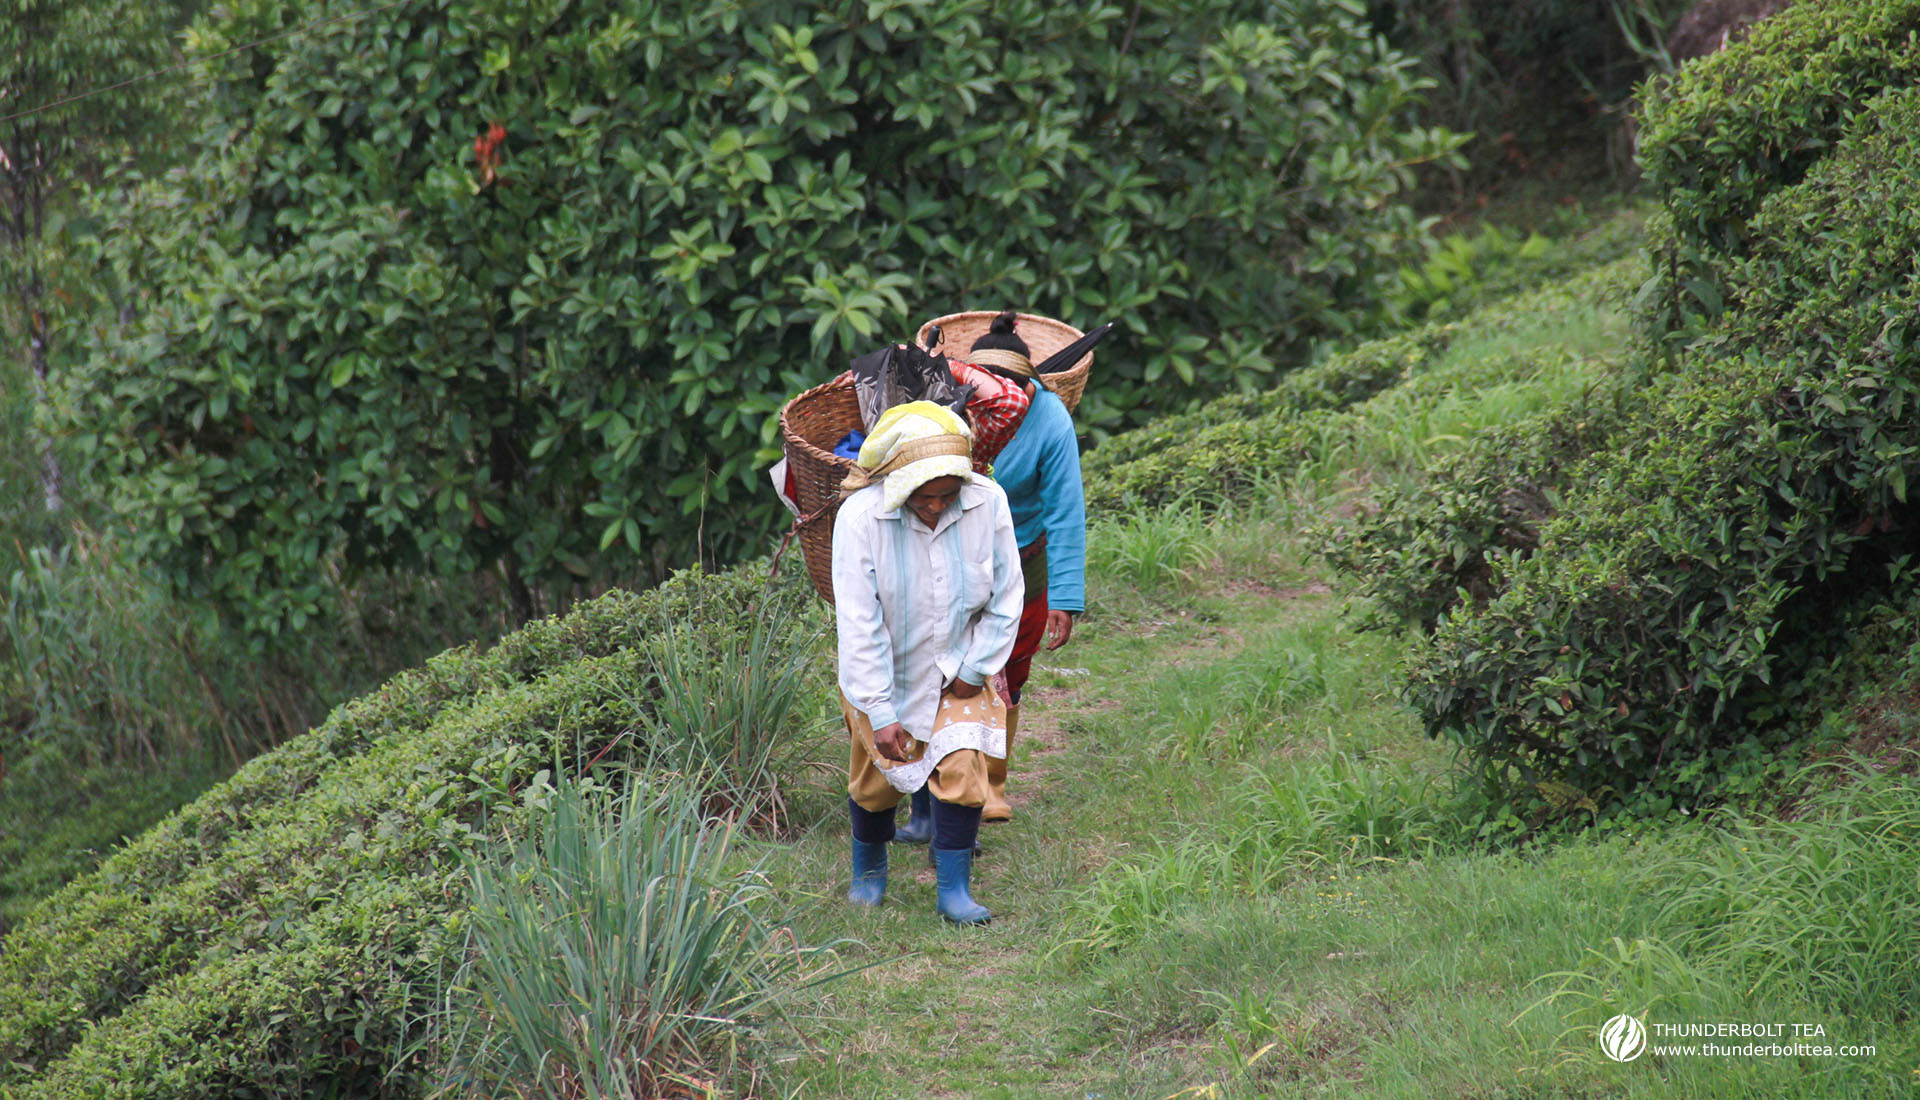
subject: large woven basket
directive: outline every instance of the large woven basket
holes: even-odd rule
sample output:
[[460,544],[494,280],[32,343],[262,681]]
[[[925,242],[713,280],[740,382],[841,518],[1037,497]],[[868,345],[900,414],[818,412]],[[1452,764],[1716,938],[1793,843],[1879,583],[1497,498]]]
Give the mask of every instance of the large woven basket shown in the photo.
[[[987,333],[998,311],[970,311],[939,317],[921,326],[915,342],[924,348],[932,327],[939,326],[942,334],[941,344],[933,350],[935,354],[965,361],[976,339]],[[1063,322],[1042,316],[1017,313],[1015,333],[1028,345],[1030,358],[1036,365],[1081,337],[1081,331]],[[1059,396],[1070,412],[1076,409],[1085,390],[1094,356],[1089,352],[1065,370],[1040,376],[1045,385]]]
[[840,499],[838,487],[854,463],[831,453],[836,444],[852,430],[862,427],[856,386],[849,375],[844,375],[800,394],[788,402],[781,412],[780,427],[800,515],[797,530],[809,578],[817,591],[830,605],[833,601],[831,546],[833,526]]

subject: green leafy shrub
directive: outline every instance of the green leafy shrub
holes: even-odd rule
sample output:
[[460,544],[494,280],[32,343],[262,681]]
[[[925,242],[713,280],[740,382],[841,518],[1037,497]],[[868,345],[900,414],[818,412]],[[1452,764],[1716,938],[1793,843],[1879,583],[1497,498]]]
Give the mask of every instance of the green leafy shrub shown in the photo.
[[66,454],[32,414],[46,404],[52,357],[48,316],[64,273],[60,258],[42,247],[66,215],[72,193],[119,160],[153,161],[163,144],[153,139],[174,120],[178,74],[170,41],[176,21],[195,5],[148,5],[119,0],[72,0],[61,3],[14,5],[0,29],[0,83],[9,104],[0,129],[0,241],[0,326],[9,335],[7,360],[0,368],[0,418],[27,414],[12,424],[0,452],[0,485],[10,489],[16,463],[31,453],[32,493],[5,497],[11,512],[5,527],[33,531],[33,540],[58,530],[74,497]]
[[1654,246],[1661,283],[1653,322],[1658,332],[1684,332],[1694,326],[1689,316],[1717,317],[1724,307],[1722,282],[1725,264],[1765,236],[1749,224],[1769,195],[1799,183],[1813,166],[1829,156],[1853,121],[1882,90],[1910,84],[1919,65],[1920,5],[1912,0],[1873,0],[1854,4],[1797,3],[1758,24],[1744,43],[1689,64],[1673,79],[1655,81],[1647,92],[1638,148],[1646,179],[1667,213]]
[[281,1096],[330,1087],[347,1094],[416,1090],[434,1067],[403,1062],[403,1021],[420,1016],[451,950],[447,924],[466,904],[460,859],[491,836],[518,836],[529,809],[556,775],[579,776],[637,761],[651,698],[630,689],[650,675],[645,645],[672,623],[722,635],[754,620],[753,608],[768,600],[796,605],[811,598],[796,572],[770,589],[758,569],[719,576],[684,574],[647,594],[611,593],[563,617],[536,622],[487,651],[453,650],[338,709],[315,731],[259,758],[38,906],[9,933],[0,964],[0,1090],[24,1098],[116,1095],[116,1085],[138,1081],[146,1098],[252,1091]]
[[[1432,632],[1409,659],[1412,699],[1433,733],[1458,737],[1498,791],[1514,781],[1567,783],[1591,795],[1643,793],[1657,805],[1705,799],[1762,764],[1760,747],[1794,727],[1860,614],[1912,590],[1906,561],[1914,518],[1907,487],[1920,473],[1920,356],[1914,353],[1914,256],[1920,245],[1920,159],[1909,138],[1920,121],[1920,95],[1902,90],[1861,105],[1846,137],[1796,185],[1773,193],[1750,220],[1747,255],[1726,265],[1733,312],[1625,407],[1629,412],[1585,458],[1566,418],[1550,422],[1499,463],[1479,458],[1464,486],[1435,483],[1414,507],[1426,518],[1377,520],[1378,551],[1358,560],[1393,572],[1374,587],[1400,615],[1432,624]],[[1548,516],[1525,526],[1511,524],[1505,494],[1554,487]],[[1448,600],[1464,569],[1473,575],[1465,600]]]
[[[213,78],[192,93],[198,157],[170,174],[126,181],[66,241],[91,264],[66,323],[86,354],[68,368],[63,407],[73,436],[112,476],[119,508],[139,517],[143,552],[184,589],[210,597],[262,632],[297,628],[327,611],[330,573],[380,565],[453,577],[499,561],[527,587],[660,573],[701,553],[723,561],[759,547],[777,510],[755,470],[784,398],[841,370],[847,354],[908,333],[928,313],[999,304],[1126,326],[1082,412],[1089,424],[1116,428],[1198,394],[1250,387],[1357,317],[1424,229],[1398,198],[1414,162],[1449,156],[1453,136],[1404,124],[1421,84],[1365,27],[1352,0],[1185,0],[1130,8],[973,0],[845,5],[792,0],[741,8],[540,0],[418,5],[284,33],[347,8],[249,1],[215,8],[186,38]],[[128,306],[132,321],[88,297],[97,286]]]
[[1387,297],[1389,310],[1416,320],[1427,318],[1437,319],[1459,315],[1461,299],[1470,300],[1485,271],[1538,259],[1551,249],[1552,241],[1536,232],[1523,237],[1494,225],[1471,237],[1456,232],[1439,241],[1420,265],[1404,265],[1399,271],[1397,284]]

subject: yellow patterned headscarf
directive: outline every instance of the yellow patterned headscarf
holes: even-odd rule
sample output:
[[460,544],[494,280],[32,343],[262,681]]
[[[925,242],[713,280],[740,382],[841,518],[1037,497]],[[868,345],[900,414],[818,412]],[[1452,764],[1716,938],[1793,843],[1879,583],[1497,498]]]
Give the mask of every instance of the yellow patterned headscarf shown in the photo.
[[885,411],[876,422],[861,449],[856,465],[841,486],[842,494],[849,494],[883,477],[883,509],[896,510],[927,481],[944,476],[967,476],[971,470],[971,433],[963,421],[949,409],[931,402],[921,401],[898,405]]

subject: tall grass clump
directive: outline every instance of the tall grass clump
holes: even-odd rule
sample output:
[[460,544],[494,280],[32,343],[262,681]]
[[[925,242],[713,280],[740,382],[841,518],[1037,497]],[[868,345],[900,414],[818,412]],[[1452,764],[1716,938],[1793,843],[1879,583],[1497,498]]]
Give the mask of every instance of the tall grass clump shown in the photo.
[[1088,570],[1098,577],[1149,593],[1162,593],[1192,585],[1196,574],[1211,564],[1214,558],[1207,508],[1188,499],[1153,511],[1097,515],[1088,527]]
[[227,722],[215,690],[198,667],[204,661],[192,626],[157,588],[143,582],[136,569],[100,541],[79,533],[60,547],[24,547],[0,594],[0,672],[10,704],[21,709],[20,725],[31,728],[29,743],[56,751],[68,762],[84,767],[143,758],[150,761],[203,747],[203,737],[212,736],[239,762],[244,734]]
[[704,811],[777,830],[790,823],[791,808],[782,782],[796,776],[822,725],[807,679],[821,632],[809,633],[804,611],[787,603],[772,601],[760,605],[747,629],[696,631],[672,624],[650,644],[654,698],[634,707],[636,713],[650,715],[645,751],[651,769],[685,777],[692,787],[702,792]]
[[[1686,861],[1659,923],[1672,928],[1689,955],[1720,972],[1738,989],[1762,989],[1823,1010],[1881,1018],[1911,1017],[1920,996],[1920,871],[1920,783],[1912,777],[1856,770],[1794,820],[1739,816],[1728,824],[1718,843],[1705,847]],[[1803,772],[1798,783],[1837,767],[1820,764]]]
[[756,1026],[777,1015],[779,991],[791,983],[806,957],[779,935],[766,886],[754,868],[737,866],[735,825],[703,816],[698,801],[686,794],[637,783],[620,799],[568,785],[549,793],[547,810],[529,838],[497,862],[479,855],[466,861],[473,888],[467,949],[451,984],[443,1026],[450,1069],[436,1096],[470,1098],[506,1096],[560,1100],[613,1100],[670,1095],[703,1095],[736,1070],[741,1047]]

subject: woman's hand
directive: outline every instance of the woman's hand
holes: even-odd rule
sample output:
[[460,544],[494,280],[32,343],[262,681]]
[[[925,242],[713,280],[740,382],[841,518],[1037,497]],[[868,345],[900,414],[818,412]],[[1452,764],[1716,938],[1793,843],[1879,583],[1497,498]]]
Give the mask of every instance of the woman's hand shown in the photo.
[[897,763],[902,763],[908,760],[907,746],[909,739],[900,723],[896,722],[877,729],[874,734],[875,749],[883,757]]
[[983,689],[982,685],[975,685],[967,682],[963,679],[957,678],[949,685],[948,690],[955,698],[964,699],[972,698],[980,694]]
[[1066,610],[1048,609],[1044,631],[1053,638],[1046,647],[1048,651],[1055,651],[1068,642],[1074,626],[1074,615]]

